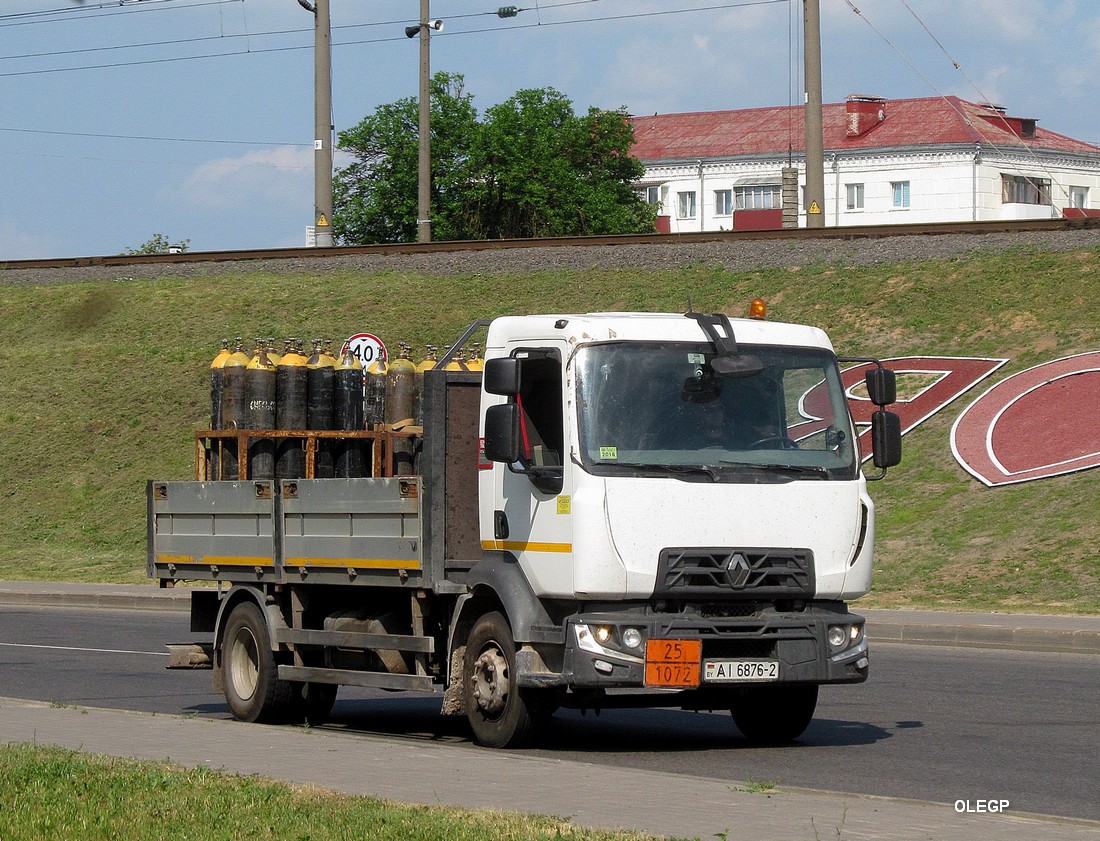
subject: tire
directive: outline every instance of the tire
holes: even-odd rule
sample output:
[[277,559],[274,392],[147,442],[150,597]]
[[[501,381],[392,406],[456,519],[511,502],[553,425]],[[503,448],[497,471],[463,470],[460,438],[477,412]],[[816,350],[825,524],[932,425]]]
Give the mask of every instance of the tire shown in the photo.
[[468,719],[476,742],[482,746],[496,748],[514,748],[530,744],[546,715],[539,714],[545,709],[537,703],[537,694],[520,691],[516,685],[515,664],[516,648],[508,622],[500,612],[492,612],[481,617],[474,625],[467,643],[463,663],[463,688]]
[[734,723],[748,741],[755,744],[780,744],[790,742],[802,735],[812,720],[818,699],[818,685],[796,685],[792,686],[748,687],[738,697],[732,709]]
[[292,707],[293,689],[291,682],[277,679],[277,668],[265,618],[257,604],[251,601],[243,601],[231,610],[221,642],[221,667],[225,698],[233,716],[240,721],[269,723],[285,720]]

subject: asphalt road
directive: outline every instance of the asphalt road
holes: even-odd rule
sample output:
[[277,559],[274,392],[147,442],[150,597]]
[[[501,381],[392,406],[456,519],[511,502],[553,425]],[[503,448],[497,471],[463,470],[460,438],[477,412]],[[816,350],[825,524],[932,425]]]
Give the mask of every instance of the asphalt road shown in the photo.
[[[1100,730],[1096,700],[1100,692],[1100,656],[1049,654],[880,644],[872,649],[872,673],[866,685],[823,688],[817,717],[797,746],[751,749],[740,739],[727,715],[666,710],[607,711],[599,715],[559,711],[545,746],[531,752],[549,757],[732,780],[731,784],[759,783],[946,802],[994,798],[1011,800],[1012,810],[1100,820],[1095,780],[1100,779]],[[229,718],[223,699],[210,690],[210,672],[167,671],[163,642],[191,640],[186,614],[0,606],[0,695],[86,706]],[[463,721],[438,717],[438,699],[342,688],[330,727],[397,738],[468,743]]]

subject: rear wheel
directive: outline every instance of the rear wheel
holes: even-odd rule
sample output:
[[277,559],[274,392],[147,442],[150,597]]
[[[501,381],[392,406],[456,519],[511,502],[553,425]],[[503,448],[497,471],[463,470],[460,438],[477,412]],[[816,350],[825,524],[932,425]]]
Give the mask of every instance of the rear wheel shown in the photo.
[[515,663],[516,649],[509,624],[502,614],[495,612],[482,616],[475,624],[467,642],[463,664],[463,683],[467,716],[476,741],[483,746],[496,748],[519,747],[532,740],[547,708],[537,703],[537,695],[519,690],[516,684]]
[[290,682],[277,679],[277,667],[271,645],[266,621],[258,605],[251,601],[243,601],[231,610],[222,640],[221,665],[225,698],[232,713],[238,720],[253,722],[270,722],[282,720],[289,713],[294,689]]
[[746,687],[736,700],[732,708],[732,716],[735,724],[748,741],[758,744],[778,744],[792,741],[801,736],[813,718],[818,697],[818,685],[797,685],[793,686],[776,686]]

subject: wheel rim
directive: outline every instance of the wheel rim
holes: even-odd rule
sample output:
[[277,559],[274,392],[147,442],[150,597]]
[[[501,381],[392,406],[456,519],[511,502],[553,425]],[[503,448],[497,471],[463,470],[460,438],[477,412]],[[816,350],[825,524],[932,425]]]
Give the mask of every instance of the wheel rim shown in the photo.
[[236,632],[229,648],[229,677],[235,694],[243,701],[250,700],[257,690],[259,671],[259,651],[257,641],[250,629],[243,627]]
[[474,664],[472,678],[474,699],[481,714],[487,718],[499,718],[506,708],[509,691],[509,674],[508,663],[501,649],[494,643],[484,649]]

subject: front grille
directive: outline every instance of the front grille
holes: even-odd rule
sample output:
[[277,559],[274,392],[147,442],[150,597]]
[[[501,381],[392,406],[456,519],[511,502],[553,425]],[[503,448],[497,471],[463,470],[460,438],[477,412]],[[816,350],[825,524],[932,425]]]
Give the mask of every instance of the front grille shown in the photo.
[[733,548],[689,548],[666,548],[660,553],[656,594],[675,598],[693,597],[710,598],[718,596],[773,597],[805,597],[813,595],[813,552],[806,549]]

